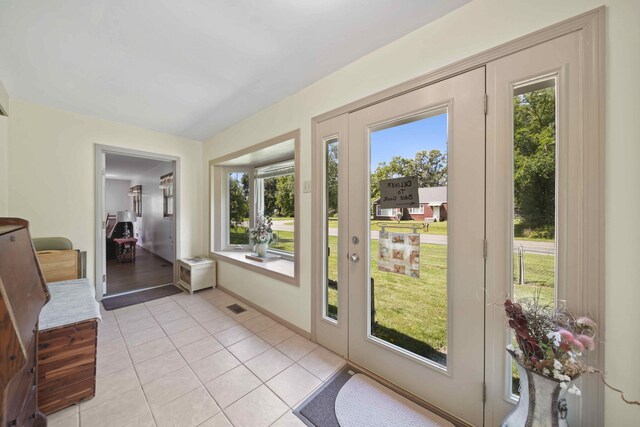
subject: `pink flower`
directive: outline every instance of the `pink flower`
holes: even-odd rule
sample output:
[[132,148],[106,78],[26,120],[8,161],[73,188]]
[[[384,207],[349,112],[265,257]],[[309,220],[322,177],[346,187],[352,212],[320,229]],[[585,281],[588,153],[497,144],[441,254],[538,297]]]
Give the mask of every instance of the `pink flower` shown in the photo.
[[560,328],[558,331],[563,341],[570,342],[572,342],[575,338],[573,334],[570,331]]
[[590,351],[593,351],[595,348],[595,343],[593,338],[589,336],[580,334],[582,335],[580,335],[576,336],[576,340],[580,342],[583,346],[584,347]]
[[581,317],[576,320],[576,323],[582,325],[587,326],[591,328],[596,328],[596,323],[591,319],[587,317]]
[[571,346],[578,350],[579,352],[583,352],[585,348],[585,347],[582,342],[577,339],[575,339],[571,341]]

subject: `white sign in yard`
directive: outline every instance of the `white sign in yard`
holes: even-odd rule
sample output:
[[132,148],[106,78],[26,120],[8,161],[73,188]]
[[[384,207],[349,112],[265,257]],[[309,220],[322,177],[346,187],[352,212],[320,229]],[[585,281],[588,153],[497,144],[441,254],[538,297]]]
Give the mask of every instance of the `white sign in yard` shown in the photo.
[[403,178],[398,178],[383,180],[380,181],[380,208],[407,208],[419,206],[418,185],[418,181],[416,177],[401,177]]

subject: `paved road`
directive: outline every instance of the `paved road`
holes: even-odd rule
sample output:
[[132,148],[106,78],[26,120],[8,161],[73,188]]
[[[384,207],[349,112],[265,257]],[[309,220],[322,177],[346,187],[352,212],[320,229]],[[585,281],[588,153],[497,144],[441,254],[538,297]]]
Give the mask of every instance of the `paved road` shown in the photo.
[[[553,255],[555,250],[555,243],[547,242],[520,240],[515,240],[514,245],[515,248],[522,246],[526,252]],[[421,243],[428,244],[432,244],[447,245],[447,236],[443,235],[429,234],[420,234]],[[283,221],[273,221],[273,229],[277,231],[285,231],[294,232],[294,226],[286,224],[292,220],[285,220]],[[329,236],[338,236],[338,228],[329,228]],[[373,230],[371,232],[371,239],[377,240],[379,231]]]

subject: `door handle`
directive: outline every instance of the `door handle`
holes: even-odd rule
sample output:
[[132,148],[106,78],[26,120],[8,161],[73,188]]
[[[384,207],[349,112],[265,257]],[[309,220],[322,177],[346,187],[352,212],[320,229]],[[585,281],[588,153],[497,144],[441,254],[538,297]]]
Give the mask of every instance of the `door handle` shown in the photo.
[[351,262],[355,263],[359,262],[360,259],[358,254],[354,253],[349,257],[349,258]]

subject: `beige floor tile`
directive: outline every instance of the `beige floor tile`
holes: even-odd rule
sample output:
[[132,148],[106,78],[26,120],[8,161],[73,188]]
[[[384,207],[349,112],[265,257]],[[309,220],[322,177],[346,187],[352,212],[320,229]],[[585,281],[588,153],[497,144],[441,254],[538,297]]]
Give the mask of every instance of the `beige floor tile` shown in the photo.
[[336,354],[323,347],[319,347],[298,361],[298,364],[310,372],[321,380],[324,381],[330,377],[333,373],[345,364],[345,360]]
[[221,412],[198,426],[200,427],[233,427],[227,418],[224,413]]
[[[156,427],[156,424],[151,413],[147,412],[146,414],[127,420],[118,426],[120,427]],[[85,427],[87,426],[82,426]]]
[[212,380],[234,368],[241,363],[227,350],[220,350],[220,351],[191,364],[190,365],[193,370],[203,384]]
[[169,336],[169,337],[176,347],[182,347],[189,344],[204,338],[211,336],[202,326],[198,325],[197,326],[183,330]]
[[273,347],[257,336],[253,335],[228,347],[228,350],[239,360],[244,363],[272,348]]
[[141,384],[145,384],[149,383],[174,371],[187,366],[187,364],[184,359],[177,350],[174,350],[155,357],[135,365],[136,370]]
[[223,293],[222,293],[214,299],[210,299],[209,301],[213,303],[215,306],[220,307],[225,307],[232,304],[240,302],[235,299],[235,298],[230,296],[230,295]]
[[98,326],[98,342],[103,341],[107,341],[115,339],[122,337],[122,335],[118,325],[115,321],[111,322],[100,322]]
[[243,325],[250,330],[255,333],[257,333],[272,326],[276,324],[274,320],[262,314],[257,315],[259,316],[254,317],[247,321],[243,322]]
[[178,304],[169,297],[166,297],[169,299],[164,300],[162,304],[159,304],[148,307],[149,312],[154,316],[161,314],[165,312],[173,310],[177,308],[182,308]]
[[220,409],[208,393],[202,386],[160,407],[151,409],[158,427],[191,427],[200,425],[203,422],[220,412]]
[[152,408],[160,407],[197,388],[202,386],[198,379],[189,367],[185,367],[162,377],[150,383],[142,385],[149,404]]
[[119,350],[105,357],[98,357],[96,364],[96,376],[104,376],[131,367],[132,363],[128,352],[125,348],[124,350]]
[[212,354],[213,354],[224,348],[216,339],[211,336],[209,336],[179,348],[179,351],[188,363],[192,363]]
[[284,326],[279,324],[276,324],[261,331],[257,335],[259,336],[267,342],[272,345],[276,345],[289,338],[296,334],[289,329]]
[[273,391],[289,406],[293,407],[322,383],[320,380],[300,366],[295,364],[285,370],[268,381],[266,385]]
[[245,364],[251,371],[263,381],[267,381],[290,366],[296,363],[275,348],[271,348],[271,349],[248,361]]
[[172,296],[167,296],[165,297],[145,302],[144,304],[149,310],[153,307],[162,305],[175,301],[170,297]]
[[127,349],[123,338],[119,334],[118,337],[114,339],[109,340],[99,339],[97,343],[97,354],[102,357],[107,357],[110,355]]
[[290,409],[271,391],[264,385],[262,385],[250,393],[234,403],[224,410],[225,415],[235,427],[256,427],[269,426]]
[[186,305],[185,310],[191,315],[208,311],[212,309],[212,305],[208,302],[204,300],[202,300],[187,306]]
[[171,351],[176,348],[168,337],[163,337],[158,339],[129,348],[130,355],[134,364],[140,363]]
[[110,427],[123,425],[127,421],[143,416],[149,413],[149,408],[142,391],[138,386],[137,388],[121,394],[117,397],[95,407],[80,412],[80,421],[82,426],[101,427]]
[[122,394],[139,387],[139,381],[135,370],[132,366],[105,376],[96,377],[96,393],[94,398],[81,402],[79,406],[82,411],[95,407],[117,397]]
[[57,427],[75,427],[79,426],[79,405],[73,405],[73,406],[63,409],[47,416],[48,426]]
[[122,334],[126,337],[132,334],[137,332],[146,330],[155,326],[158,326],[158,322],[151,316],[142,319],[120,323],[120,327]]
[[125,342],[129,348],[138,345],[158,339],[166,336],[164,330],[159,326],[154,326],[154,327],[134,333],[125,337]]
[[194,294],[195,295],[188,294],[190,293],[183,292],[183,293],[172,296],[172,297],[178,304],[184,308],[184,307],[188,307],[190,305],[203,301],[203,300],[204,299],[199,296]]
[[181,307],[177,306],[177,307],[168,311],[162,312],[163,313],[153,314],[158,323],[162,325],[172,321],[187,317],[190,315]]
[[253,335],[253,333],[242,325],[237,325],[214,334],[214,337],[222,344],[227,347]]
[[237,325],[237,322],[226,315],[223,315],[213,320],[203,323],[203,327],[209,331],[210,333],[214,334]]
[[309,353],[313,350],[319,346],[301,336],[296,334],[290,338],[282,342],[275,347],[293,360],[296,361],[300,359]]
[[306,424],[299,419],[293,412],[289,411],[274,423],[271,427],[306,427]]
[[147,308],[144,304],[138,304],[114,310],[113,311],[117,320],[132,319],[144,317],[150,314]]
[[176,333],[199,325],[195,320],[190,317],[186,317],[180,319],[174,320],[166,323],[161,326],[167,334],[167,335],[171,335]]
[[259,312],[251,308],[246,306],[247,305],[239,304],[247,310],[241,313],[237,314],[236,314],[232,312],[230,316],[235,320],[240,323],[247,321],[258,316],[263,315]]
[[263,383],[243,365],[240,365],[230,371],[205,384],[205,386],[220,407],[225,408],[262,384]]
[[226,315],[223,312],[215,307],[210,305],[210,308],[206,311],[204,311],[192,314],[191,315],[196,321],[202,324],[212,321]]

